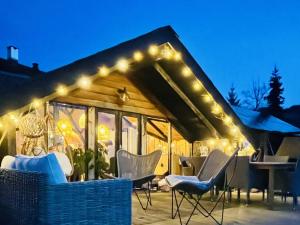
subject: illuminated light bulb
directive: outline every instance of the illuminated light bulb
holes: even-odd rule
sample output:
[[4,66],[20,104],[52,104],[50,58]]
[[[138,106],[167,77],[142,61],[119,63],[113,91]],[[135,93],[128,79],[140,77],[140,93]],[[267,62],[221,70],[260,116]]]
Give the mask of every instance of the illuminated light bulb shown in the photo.
[[179,52],[175,52],[174,56],[174,60],[177,61],[181,60],[182,58],[182,54]]
[[129,64],[127,60],[123,58],[121,59],[119,59],[116,64],[117,69],[122,72],[126,72],[128,70],[129,66]]
[[42,101],[39,99],[34,99],[32,103],[33,107],[36,108],[40,107],[42,105]]
[[56,90],[57,94],[61,96],[66,96],[68,94],[68,90],[66,86],[64,85],[59,85]]
[[184,77],[188,77],[192,75],[192,72],[190,68],[186,66],[182,68],[182,73]]
[[222,142],[221,142],[223,147],[227,146],[229,142],[227,139],[223,139]]
[[110,73],[110,69],[109,68],[105,66],[102,66],[100,67],[98,72],[101,77],[105,77]]
[[149,54],[153,56],[157,55],[159,51],[159,49],[157,45],[151,45],[148,50]]
[[212,109],[212,113],[216,114],[220,114],[222,110],[220,106],[217,104],[215,104]]
[[232,126],[231,132],[233,135],[237,134],[239,132],[239,128],[235,126],[233,128]]
[[232,122],[232,118],[228,116],[227,115],[224,119],[224,123],[227,125],[231,124]]
[[139,62],[139,61],[143,60],[143,56],[142,52],[138,51],[134,52],[133,56],[134,60]]
[[18,123],[19,122],[19,118],[15,115],[14,114],[10,114],[9,116],[11,120],[15,123]]
[[200,86],[199,82],[195,81],[193,84],[193,88],[196,92],[197,91],[201,90],[201,84]]
[[207,104],[208,103],[212,101],[212,97],[209,95],[204,95],[203,98],[204,96],[204,100]]
[[80,88],[84,89],[88,89],[91,85],[92,83],[90,78],[86,76],[81,76],[83,77],[80,77],[77,83]]

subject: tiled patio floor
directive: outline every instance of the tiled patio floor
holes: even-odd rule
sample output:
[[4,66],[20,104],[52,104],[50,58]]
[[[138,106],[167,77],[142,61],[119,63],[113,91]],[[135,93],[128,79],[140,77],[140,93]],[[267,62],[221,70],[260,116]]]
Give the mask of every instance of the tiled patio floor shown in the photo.
[[[300,206],[296,211],[292,211],[291,198],[288,203],[282,203],[279,197],[275,198],[276,205],[274,210],[269,210],[265,202],[262,202],[261,198],[261,194],[251,194],[252,203],[246,207],[245,202],[245,196],[242,195],[241,203],[237,203],[236,199],[234,194],[232,203],[226,205],[224,221],[224,224],[239,224],[248,225],[252,224],[259,225],[263,224],[282,225],[300,225]],[[179,224],[178,217],[174,220],[170,219],[171,205],[171,197],[170,193],[162,193],[158,192],[153,194],[153,206],[149,208],[146,212],[141,208],[135,196],[133,196],[133,224],[137,225],[148,224],[155,225],[172,224]],[[215,224],[211,219],[207,219],[199,215],[194,215],[189,225],[200,225]],[[187,211],[191,208],[187,204],[184,204],[183,217],[188,217]],[[204,201],[205,206],[212,205],[211,201]],[[216,213],[220,216],[220,206]]]

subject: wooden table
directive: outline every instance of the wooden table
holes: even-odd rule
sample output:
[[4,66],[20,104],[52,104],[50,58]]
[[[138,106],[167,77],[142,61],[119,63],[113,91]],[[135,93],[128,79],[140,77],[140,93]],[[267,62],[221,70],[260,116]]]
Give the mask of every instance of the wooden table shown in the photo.
[[295,169],[296,167],[296,163],[292,162],[250,162],[250,165],[254,166],[257,169],[269,170],[269,175],[268,194],[267,198],[268,204],[270,209],[273,209],[274,199],[274,171],[277,170],[282,170]]

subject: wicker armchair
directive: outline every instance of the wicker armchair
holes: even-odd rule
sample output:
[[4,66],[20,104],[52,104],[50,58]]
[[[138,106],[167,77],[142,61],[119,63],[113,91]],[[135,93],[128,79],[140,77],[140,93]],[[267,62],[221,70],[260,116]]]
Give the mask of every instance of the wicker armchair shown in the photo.
[[77,182],[54,185],[50,185],[46,184],[47,178],[44,174],[32,172],[23,172],[15,170],[8,170],[0,169],[0,224],[13,225],[21,225],[70,224],[87,224],[91,225],[102,224],[112,225],[117,224],[131,224],[131,191],[132,185],[131,181],[123,179],[109,180],[101,180],[82,182]]
[[[136,155],[124,150],[118,150],[117,154],[118,176],[121,178],[125,178],[133,180],[133,189],[135,193],[142,208],[145,210],[147,209],[149,204],[152,205],[151,200],[151,185],[152,181],[156,176],[154,173],[157,165],[160,159],[162,154],[162,150],[157,150],[149,154],[145,155]],[[143,190],[147,199],[146,205],[143,205],[137,191]]]

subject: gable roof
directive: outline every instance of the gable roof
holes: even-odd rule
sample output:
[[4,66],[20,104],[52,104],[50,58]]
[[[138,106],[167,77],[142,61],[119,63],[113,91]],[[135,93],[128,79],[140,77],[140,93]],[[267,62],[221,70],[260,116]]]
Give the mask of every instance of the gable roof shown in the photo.
[[[29,104],[33,98],[43,98],[52,94],[59,83],[68,86],[74,85],[82,74],[91,75],[97,74],[99,66],[106,65],[109,67],[113,66],[119,57],[129,58],[134,51],[138,50],[143,51],[147,51],[148,47],[153,44],[160,45],[169,44],[177,51],[181,52],[183,61],[191,70],[214,99],[222,108],[225,113],[233,118],[234,123],[240,125],[240,130],[245,134],[247,124],[244,124],[213,84],[196,61],[181,42],[176,33],[170,26],[158,28],[158,29],[138,37],[74,62],[54,70],[48,72],[26,84],[16,89],[2,93],[0,101],[0,116],[4,115],[9,110],[15,110]],[[191,87],[191,78],[184,78],[181,73],[181,68],[171,63],[162,61],[160,62],[155,62],[155,68],[147,66],[141,69],[142,72],[149,73],[154,76],[137,76],[146,86],[148,85],[160,100],[164,104],[177,116],[178,124],[184,124],[182,131],[189,133],[188,141],[193,141],[207,133],[207,128],[211,123],[218,133],[225,136],[228,135],[228,127],[212,114],[210,106],[199,100],[199,93],[196,93]],[[166,91],[172,89],[168,81],[169,74],[174,84],[184,96],[191,104],[182,103],[182,99],[176,95]],[[162,73],[166,74],[163,81],[157,75],[161,75]],[[179,107],[173,104],[181,104]],[[159,88],[154,88],[156,84]],[[204,124],[202,120],[206,121]]]
[[269,114],[265,114],[261,112],[254,111],[247,109],[239,107],[232,107],[243,123],[246,126],[252,129],[263,131],[273,132],[286,133],[300,133],[300,129],[275,117]]

